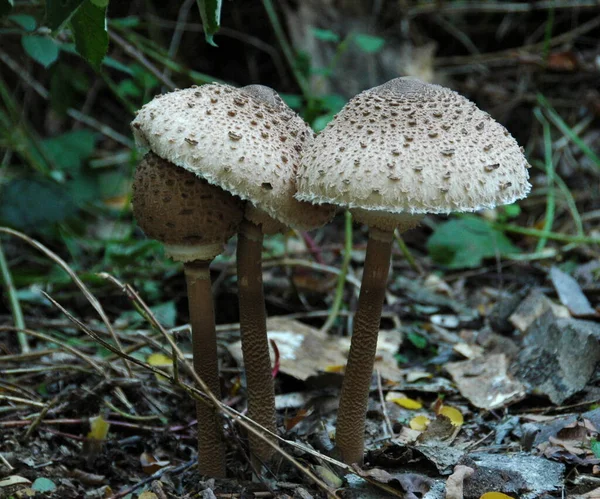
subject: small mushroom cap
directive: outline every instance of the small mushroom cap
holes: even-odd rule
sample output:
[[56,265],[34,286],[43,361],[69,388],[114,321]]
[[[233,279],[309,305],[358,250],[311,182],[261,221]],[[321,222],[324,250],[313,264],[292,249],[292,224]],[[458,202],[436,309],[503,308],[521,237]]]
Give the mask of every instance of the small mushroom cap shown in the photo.
[[391,213],[421,214],[430,213],[468,212],[510,203],[526,196],[530,189],[528,165],[521,148],[507,130],[466,98],[448,88],[407,78],[398,78],[363,92],[352,99],[306,150],[299,170],[297,199],[318,203],[332,203],[340,206]]
[[[292,226],[301,229],[311,229],[327,223],[333,216],[333,207],[317,206],[294,199],[296,188],[295,177],[303,147],[313,141],[313,134],[307,124],[288,107],[284,103],[274,90],[256,84],[241,89],[219,84],[209,84],[177,91],[162,96],[158,96],[140,110],[132,125],[137,144],[148,147],[158,155],[253,204],[259,210],[280,223],[275,225],[263,219],[265,227]],[[261,224],[260,216],[252,220]]]
[[163,243],[169,256],[178,261],[209,260],[222,252],[224,243],[236,233],[243,218],[244,204],[240,199],[152,153],[148,153],[138,165],[134,174],[132,203],[134,215],[138,223],[147,236]]

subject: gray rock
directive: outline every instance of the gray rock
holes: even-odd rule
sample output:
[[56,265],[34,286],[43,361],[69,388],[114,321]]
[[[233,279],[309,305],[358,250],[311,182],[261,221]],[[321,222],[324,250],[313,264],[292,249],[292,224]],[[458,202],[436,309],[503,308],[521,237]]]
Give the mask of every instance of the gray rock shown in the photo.
[[512,373],[535,392],[547,395],[554,404],[561,404],[568,398],[583,389],[593,373],[600,358],[600,324],[574,319],[558,318],[549,310],[535,321],[528,329],[524,342],[525,346],[511,368]]
[[477,499],[486,492],[496,491],[511,495],[515,495],[522,499],[531,499],[536,498],[545,493],[559,490],[563,486],[564,465],[524,453],[508,455],[477,453],[469,454],[463,464],[475,468],[475,473],[465,481],[464,499]]

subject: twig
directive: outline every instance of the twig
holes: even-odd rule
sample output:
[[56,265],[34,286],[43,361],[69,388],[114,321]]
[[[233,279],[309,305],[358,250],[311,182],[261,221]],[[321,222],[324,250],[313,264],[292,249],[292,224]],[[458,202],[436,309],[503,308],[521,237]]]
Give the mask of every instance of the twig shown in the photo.
[[[156,319],[152,312],[132,286],[121,283],[118,279],[103,272],[101,276],[108,279],[119,287],[130,299],[135,300],[145,313],[148,320],[160,331],[188,372],[203,391],[198,393],[196,389],[180,382],[179,386],[183,388],[196,399],[201,400],[205,397],[223,414],[238,420],[242,426],[265,442],[292,464],[305,474],[327,493],[330,498],[338,496],[318,477],[265,435],[274,435],[265,428],[222,403],[214,395],[192,367],[185,359],[183,354],[174,341],[172,336],[166,330]],[[172,382],[176,381],[171,375],[165,375]]]
[[[6,260],[1,241],[0,242],[0,269],[6,289],[13,318],[14,324],[18,329],[22,330],[26,327],[22,311],[13,281],[11,273]],[[17,333],[18,340],[22,353],[29,353],[30,349],[26,334],[21,331]]]
[[[168,51],[169,58],[174,59],[180,45],[183,34],[186,28],[186,21],[190,11],[196,0],[185,0],[181,5],[178,14],[175,26]],[[171,69],[166,66],[163,73],[165,78],[170,79],[171,73]]]
[[130,44],[113,30],[109,28],[108,32],[110,39],[118,45],[129,55],[136,60],[149,71],[170,90],[174,90],[176,87],[175,83],[169,78],[162,73],[146,58],[144,54],[135,47]]
[[167,473],[180,473],[191,467],[195,464],[197,460],[195,459],[177,466],[168,466],[160,469],[150,476],[123,490],[118,493],[111,496],[107,499],[119,499],[133,492],[143,486],[155,480],[159,480],[161,477]]
[[[129,148],[133,148],[134,145],[132,140],[114,130],[107,125],[73,108],[69,108],[66,113],[75,120],[85,124],[117,142]],[[20,65],[6,53],[0,50],[0,60],[3,62],[31,88],[41,97],[46,100],[50,100],[50,94],[47,89],[30,75],[24,67]]]
[[58,402],[58,396],[46,403],[38,415],[29,427],[28,427],[24,436],[24,440],[28,440],[31,435],[40,424],[43,419],[51,408]]
[[563,242],[581,244],[600,244],[600,237],[575,236],[551,232],[548,233],[542,230],[526,228],[511,224],[494,223],[493,226],[500,230],[521,234],[538,238],[545,237],[549,239]]
[[44,407],[45,404],[43,402],[39,402],[28,399],[27,399],[20,397],[15,397],[13,396],[0,394],[0,400],[4,400],[7,401],[20,403],[32,406],[39,407]]
[[[58,264],[71,278],[101,318],[117,347],[121,350],[122,348],[120,341],[113,328],[101,304],[77,275],[64,260],[41,243],[18,231],[5,227],[0,227],[0,233],[6,233],[21,239],[39,251]],[[129,364],[126,359],[122,359],[129,376],[132,377],[132,372]]]
[[[23,329],[10,326],[0,326],[0,332],[4,331],[17,332],[22,332],[28,335],[41,339],[48,342],[57,344],[65,350],[77,357],[85,361],[101,375],[106,378],[106,369],[103,368],[90,357],[84,354],[77,349],[58,339],[45,334],[27,329]],[[43,370],[48,370],[48,367],[44,367]],[[7,373],[7,370],[2,372]]]
[[394,437],[393,427],[387,411],[385,400],[383,393],[381,377],[380,371],[376,369],[377,378],[377,382],[378,392],[379,396],[385,423],[386,429],[390,438]]
[[345,210],[345,240],[344,255],[339,275],[334,299],[329,316],[319,331],[322,333],[327,333],[336,320],[339,314],[343,299],[348,270],[352,253],[352,240],[353,236],[352,221],[352,216],[349,210]]
[[305,231],[295,231],[298,236],[303,240],[307,247],[308,252],[312,255],[317,263],[321,264],[325,263],[322,256],[322,249],[317,245],[312,237]]
[[129,414],[121,410],[109,401],[107,400],[103,400],[103,403],[117,414],[126,419],[130,419],[136,421],[144,421],[160,419],[160,416],[155,414],[146,416],[135,415]]
[[[335,267],[315,263],[307,260],[288,258],[282,258],[284,259],[266,260],[263,264],[263,268],[267,268],[275,266],[297,266],[304,267],[323,272],[339,275],[342,271]],[[360,290],[360,281],[355,277],[351,275],[347,275],[346,280]]]
[[406,14],[410,17],[431,13],[446,13],[451,14],[480,12],[493,13],[519,13],[553,9],[587,8],[600,7],[600,2],[597,0],[540,0],[535,2],[480,1],[446,2],[441,4],[437,1],[421,2],[416,6],[408,9]]
[[312,94],[310,90],[308,82],[298,69],[292,48],[288,42],[279,20],[272,0],[263,0],[263,5],[269,19],[278,42],[288,64],[304,97],[308,101],[312,101]]
[[580,148],[583,153],[600,169],[600,157],[577,135],[573,129],[568,126],[560,116],[552,107],[543,94],[539,93],[537,95],[538,101],[543,107],[550,120],[561,132]]
[[517,60],[521,54],[529,52],[538,53],[543,50],[546,46],[552,47],[567,42],[600,26],[600,15],[584,23],[571,30],[561,34],[547,41],[546,40],[535,44],[523,46],[516,49],[512,48],[495,52],[484,53],[479,55],[459,56],[441,57],[434,60],[434,66],[470,64],[487,64],[498,61],[503,61],[507,59],[513,59]]
[[4,466],[8,468],[9,472],[10,471],[14,469],[2,454],[1,452],[0,455],[0,461]]

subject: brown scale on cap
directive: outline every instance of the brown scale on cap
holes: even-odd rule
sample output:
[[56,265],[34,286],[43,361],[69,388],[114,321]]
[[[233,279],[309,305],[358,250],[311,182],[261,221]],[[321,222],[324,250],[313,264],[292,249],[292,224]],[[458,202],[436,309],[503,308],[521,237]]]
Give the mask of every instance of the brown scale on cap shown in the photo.
[[[132,124],[137,143],[148,147],[158,155],[251,203],[256,209],[248,213],[254,223],[265,224],[265,232],[289,226],[305,230],[321,226],[330,220],[334,212],[332,207],[317,206],[295,200],[296,184],[295,178],[303,148],[312,143],[313,133],[306,123],[284,103],[274,90],[260,85],[253,85],[239,89],[216,83],[172,92],[150,102],[143,107]],[[262,211],[280,223],[267,222],[256,216]]]
[[170,256],[179,261],[208,260],[221,252],[223,244],[236,233],[243,216],[243,202],[238,198],[198,177],[192,173],[180,168],[152,153],[148,153],[137,166],[134,177],[132,202],[134,215],[141,227],[148,237],[162,242]]
[[347,207],[379,212],[416,214],[470,211],[511,203],[529,193],[527,162],[517,143],[505,128],[463,96],[447,88],[410,79],[399,78],[364,92],[351,100],[318,137],[305,154],[298,176],[298,199],[320,203],[331,203]]

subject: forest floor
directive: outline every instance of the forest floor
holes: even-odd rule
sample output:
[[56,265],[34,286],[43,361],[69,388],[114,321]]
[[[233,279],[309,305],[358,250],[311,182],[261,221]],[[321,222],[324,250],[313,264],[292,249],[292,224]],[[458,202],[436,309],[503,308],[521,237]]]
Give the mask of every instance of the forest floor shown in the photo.
[[[154,12],[143,18],[148,25],[110,24],[112,66],[91,85],[73,75],[69,92],[84,92],[67,105],[82,109],[110,129],[87,153],[70,144],[73,155],[57,156],[65,148],[54,139],[43,139],[46,155],[80,165],[54,176],[27,163],[27,142],[17,144],[2,163],[0,220],[12,229],[3,230],[0,251],[3,293],[0,303],[0,497],[95,498],[366,498],[393,497],[439,499],[600,497],[600,157],[600,77],[600,10],[575,8],[576,1],[566,8],[514,14],[516,2],[464,14],[457,2],[445,2],[437,14],[421,6],[410,9],[410,61],[417,74],[458,89],[503,123],[526,148],[533,190],[524,202],[477,215],[425,218],[422,225],[398,238],[393,254],[367,416],[364,465],[347,466],[334,453],[336,412],[365,256],[367,230],[341,214],[328,226],[306,235],[294,231],[265,239],[264,280],[276,389],[278,445],[285,453],[266,464],[256,480],[248,455],[245,382],[241,353],[233,239],[212,266],[223,402],[221,413],[227,451],[228,479],[204,480],[196,470],[196,427],[192,380],[185,366],[192,362],[185,283],[180,267],[164,259],[159,244],[147,240],[135,226],[128,206],[130,169],[112,163],[135,158],[121,114],[126,107],[169,88],[168,72],[183,86],[205,79],[184,69],[201,63],[193,43],[182,45],[180,57],[189,66],[164,66],[167,52],[155,30],[176,27],[179,6],[161,14],[173,24],[156,24]],[[324,44],[337,43],[324,17],[312,52],[293,29],[289,35],[299,56],[294,70],[285,68],[281,39],[259,24],[241,22],[262,9],[225,3],[224,35],[262,55],[242,60],[229,38],[221,46],[231,65],[210,59],[201,70],[243,85],[250,76],[286,92],[286,99],[319,131],[347,99],[345,84],[366,88],[362,78],[374,64],[385,77],[408,52],[394,36],[362,38],[355,53],[339,42],[334,56],[339,70],[326,75],[327,96],[306,96],[297,73],[302,62],[320,56]],[[0,48],[0,62],[11,69],[2,96],[24,105],[13,128],[19,132],[25,115],[44,137],[73,128],[72,112],[63,118],[42,99],[34,76],[50,89],[83,62],[65,57],[53,74],[29,61],[19,73],[19,32]],[[124,192],[86,196],[86,207],[60,219],[70,206],[53,182],[58,178],[73,192],[104,182],[126,186]],[[135,75],[122,87],[106,77],[119,59],[132,65]],[[300,8],[277,11],[296,25],[309,15]],[[36,214],[35,197],[56,200]],[[112,18],[138,15],[117,5]],[[174,351],[168,340],[174,340],[184,355],[173,364]],[[424,48],[428,39],[437,43],[437,52]],[[189,33],[198,33],[198,21],[189,24]],[[381,31],[393,21],[383,16]],[[41,228],[51,217],[54,229]],[[261,60],[273,51],[273,63]],[[312,69],[317,80],[326,73]]]

